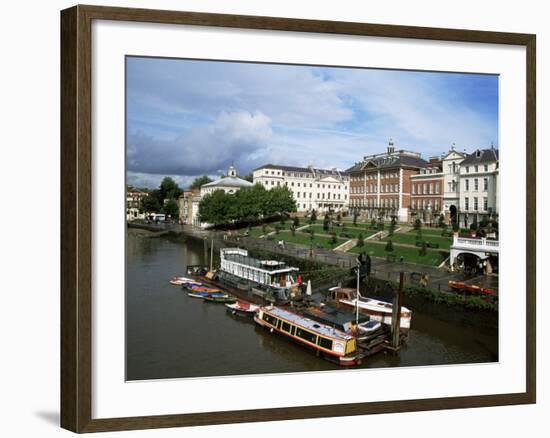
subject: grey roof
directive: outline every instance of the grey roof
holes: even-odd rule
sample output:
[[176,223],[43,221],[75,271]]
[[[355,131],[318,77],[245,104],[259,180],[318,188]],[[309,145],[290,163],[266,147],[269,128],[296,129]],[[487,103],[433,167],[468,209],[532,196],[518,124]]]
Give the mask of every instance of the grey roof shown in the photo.
[[409,167],[416,168],[425,168],[428,164],[425,160],[417,156],[399,153],[397,154],[387,154],[368,157],[365,160],[358,163],[345,171],[348,172],[354,172],[359,171],[366,165],[371,162],[375,169],[376,168],[382,169],[389,168]]
[[227,176],[217,180],[203,185],[202,187],[236,187],[241,188],[248,187],[252,187],[253,185],[252,183],[246,180],[236,177]]
[[331,169],[324,169],[309,167],[301,167],[281,165],[267,164],[253,170],[270,169],[274,169],[286,171],[291,172],[312,173],[313,170],[316,174],[325,175],[346,175],[346,171]]
[[482,164],[486,163],[497,162],[499,158],[498,149],[491,148],[489,149],[479,149],[470,154],[461,162],[461,166],[468,165]]

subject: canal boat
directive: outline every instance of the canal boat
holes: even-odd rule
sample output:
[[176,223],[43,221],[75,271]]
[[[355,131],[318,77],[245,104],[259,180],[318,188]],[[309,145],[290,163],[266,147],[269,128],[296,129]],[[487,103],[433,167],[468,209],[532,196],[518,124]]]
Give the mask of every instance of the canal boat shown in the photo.
[[350,366],[360,364],[363,355],[358,352],[356,338],[349,334],[332,327],[277,306],[260,307],[253,320],[259,325],[267,329],[272,333],[277,333],[287,337],[300,344],[314,350],[317,354],[342,366]]
[[199,298],[204,299],[208,297],[213,298],[211,297],[220,298],[228,298],[229,296],[228,294],[220,291],[211,292],[205,291],[190,291],[189,293],[188,291],[188,296],[195,298]]
[[283,262],[275,260],[262,260],[250,257],[247,250],[238,248],[221,248],[220,253],[220,269],[216,272],[216,276],[220,283],[241,290],[249,290],[254,294],[260,296],[268,301],[283,303],[288,301],[291,296],[299,293],[300,289],[297,280],[297,274],[299,268],[288,266]]
[[237,301],[233,303],[228,303],[225,305],[228,311],[235,315],[248,316],[252,316],[259,310],[260,306],[256,305],[243,301]]
[[[329,288],[328,300],[334,302],[351,309],[355,309],[358,307],[359,312],[367,315],[372,319],[386,325],[391,325],[393,307],[392,303],[368,297],[364,297],[359,294],[359,299],[357,302],[357,293],[355,289],[338,287]],[[411,310],[403,306],[401,306],[400,327],[405,334],[410,328],[412,314]]]
[[356,336],[357,337],[363,337],[375,334],[380,330],[382,326],[380,322],[370,318],[368,315],[361,313],[358,315],[350,310],[335,307],[331,305],[323,305],[321,308],[312,306],[300,311],[302,314],[307,317]]
[[234,303],[236,300],[236,298],[230,295],[226,294],[222,295],[218,294],[209,294],[211,295],[206,295],[203,297],[204,301],[219,303]]

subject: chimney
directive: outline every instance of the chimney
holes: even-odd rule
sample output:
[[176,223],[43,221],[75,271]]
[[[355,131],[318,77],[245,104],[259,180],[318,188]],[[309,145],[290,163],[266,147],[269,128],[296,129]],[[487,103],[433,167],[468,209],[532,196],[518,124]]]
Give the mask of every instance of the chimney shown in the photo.
[[390,137],[387,149],[387,153],[389,154],[393,154],[395,151],[394,144],[391,138]]

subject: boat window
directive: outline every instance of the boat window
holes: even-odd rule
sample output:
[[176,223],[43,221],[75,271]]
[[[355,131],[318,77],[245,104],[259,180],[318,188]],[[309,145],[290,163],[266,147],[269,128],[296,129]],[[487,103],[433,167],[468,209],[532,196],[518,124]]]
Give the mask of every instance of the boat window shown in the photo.
[[316,341],[316,335],[303,329],[297,328],[296,331],[296,336],[300,337],[300,338],[310,342],[313,343],[317,342]]
[[290,332],[291,328],[290,324],[286,322],[283,322],[282,325],[282,330],[288,332]]
[[263,318],[263,320],[274,326],[276,326],[278,319],[274,317],[273,316],[266,313],[264,313]]
[[319,345],[324,348],[331,350],[332,350],[332,345],[333,341],[330,339],[319,337]]

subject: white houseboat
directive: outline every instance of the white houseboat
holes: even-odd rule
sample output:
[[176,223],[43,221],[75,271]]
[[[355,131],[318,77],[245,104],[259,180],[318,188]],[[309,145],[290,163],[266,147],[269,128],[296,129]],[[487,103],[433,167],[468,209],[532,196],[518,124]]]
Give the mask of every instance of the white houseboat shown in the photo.
[[[364,297],[360,295],[357,303],[357,293],[355,289],[337,287],[329,288],[329,294],[328,299],[349,308],[355,309],[357,306],[361,313],[369,315],[371,319],[375,320],[387,325],[391,325],[393,307],[392,303],[372,298]],[[404,332],[408,332],[411,323],[412,311],[402,305],[400,319],[400,327]]]
[[284,262],[273,260],[260,260],[249,256],[247,250],[238,248],[222,248],[220,251],[220,268],[217,274],[219,279],[223,282],[228,283],[235,287],[252,287],[259,295],[263,292],[272,294],[275,300],[283,301],[288,300],[293,290],[298,291],[298,285],[296,284],[298,268],[287,266]]

